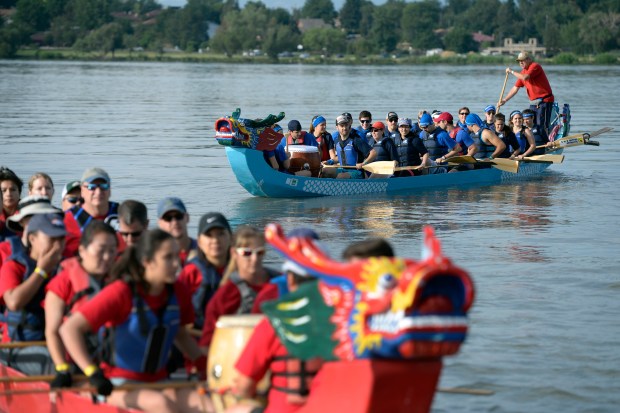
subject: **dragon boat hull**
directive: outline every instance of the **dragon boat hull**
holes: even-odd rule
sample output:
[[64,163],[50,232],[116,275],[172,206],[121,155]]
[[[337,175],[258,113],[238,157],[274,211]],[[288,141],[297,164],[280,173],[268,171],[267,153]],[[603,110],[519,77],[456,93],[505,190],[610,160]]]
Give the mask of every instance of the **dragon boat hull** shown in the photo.
[[[442,187],[472,185],[486,185],[531,179],[538,176],[551,165],[546,162],[522,162],[517,173],[512,173],[493,168],[478,169],[454,173],[447,173],[417,176],[380,179],[334,179],[296,176],[276,171],[265,162],[261,151],[248,148],[233,146],[226,146],[226,153],[232,169],[239,183],[252,195],[264,197],[284,198],[357,195],[362,194],[387,194],[403,192],[414,192]],[[560,150],[553,153],[561,153]]]
[[[5,413],[19,412],[38,413],[74,413],[78,412],[99,413],[144,413],[138,410],[120,408],[104,403],[94,403],[91,399],[72,392],[63,392],[58,394],[53,402],[49,392],[40,392],[42,389],[49,390],[49,384],[44,382],[29,382],[3,381],[0,385],[0,392],[18,391],[22,392],[31,390],[33,392],[29,394],[24,394],[4,395],[0,396],[0,412]],[[18,378],[25,377],[24,374],[2,364],[0,364],[0,378]]]

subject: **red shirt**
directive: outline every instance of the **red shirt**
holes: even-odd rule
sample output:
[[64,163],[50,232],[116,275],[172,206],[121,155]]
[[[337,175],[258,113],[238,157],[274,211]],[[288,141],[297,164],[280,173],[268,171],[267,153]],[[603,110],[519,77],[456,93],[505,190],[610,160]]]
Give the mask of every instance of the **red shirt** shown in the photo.
[[278,285],[273,283],[270,283],[264,287],[258,294],[254,302],[251,313],[254,314],[261,314],[262,312],[260,305],[264,302],[274,300],[280,297]]
[[[237,286],[233,282],[229,281],[220,286],[207,305],[205,312],[205,319],[201,337],[199,341],[200,346],[206,347],[210,345],[215,329],[216,322],[220,316],[235,314],[238,310],[241,304],[241,294]],[[252,289],[258,293],[269,284],[268,282],[260,285],[256,285],[248,284]]]
[[[268,370],[280,371],[284,371],[286,367],[283,360],[273,361],[274,357],[288,355],[286,348],[282,345],[273,328],[266,317],[257,324],[245,348],[236,363],[235,368],[242,374],[252,379],[258,383],[264,376]],[[304,404],[292,404],[288,402],[286,393],[271,389],[268,395],[268,402],[265,413],[291,413],[300,409]],[[271,381],[272,387],[277,386],[283,388],[287,387],[287,378],[282,375],[271,375]]]
[[[181,272],[178,277],[179,281],[186,285],[189,290],[191,295],[195,294],[199,288],[203,278],[202,273],[199,269],[198,266],[193,263],[189,263],[183,267]],[[216,271],[220,276],[220,280],[225,267],[217,268],[216,266]]]
[[[86,319],[91,327],[91,331],[96,331],[103,326],[116,326],[125,322],[132,310],[132,294],[130,286],[125,282],[118,280],[107,286],[91,300],[78,310]],[[102,363],[102,369],[107,377],[117,377],[146,382],[158,381],[166,377],[167,373],[165,368],[155,374],[137,373]],[[187,290],[183,284],[175,281],[174,290],[179,304],[180,316],[180,328],[193,322],[194,317],[190,297]],[[147,306],[155,312],[166,304],[168,300],[167,290],[165,288],[160,295],[155,296],[139,293]]]
[[544,102],[553,102],[554,100],[550,84],[542,67],[537,62],[532,62],[527,69],[524,68],[521,72],[522,75],[528,74],[529,78],[526,82],[519,79],[516,81],[515,86],[520,88],[525,86],[529,99],[532,100],[539,99],[545,97]]

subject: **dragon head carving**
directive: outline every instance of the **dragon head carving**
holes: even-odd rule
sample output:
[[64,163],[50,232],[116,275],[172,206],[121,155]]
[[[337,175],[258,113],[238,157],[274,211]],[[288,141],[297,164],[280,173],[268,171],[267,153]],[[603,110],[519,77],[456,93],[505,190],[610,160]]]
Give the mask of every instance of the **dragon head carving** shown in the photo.
[[238,108],[231,116],[220,118],[215,122],[216,139],[221,145],[228,146],[240,146],[260,150],[270,150],[274,149],[284,136],[271,127],[284,118],[285,114],[283,111],[278,115],[269,115],[263,119],[256,120],[240,118],[240,109]]
[[286,238],[279,225],[271,224],[266,227],[266,238],[269,243],[308,275],[316,277],[315,281],[302,283],[297,290],[263,305],[263,311],[269,318],[281,340],[291,354],[302,359],[320,357],[326,360],[346,360],[376,358],[391,359],[412,359],[443,356],[456,353],[465,339],[468,327],[467,313],[474,299],[474,287],[471,279],[465,271],[455,266],[441,252],[440,243],[430,226],[425,227],[423,255],[421,260],[379,257],[348,263],[334,261],[323,252],[311,238]]

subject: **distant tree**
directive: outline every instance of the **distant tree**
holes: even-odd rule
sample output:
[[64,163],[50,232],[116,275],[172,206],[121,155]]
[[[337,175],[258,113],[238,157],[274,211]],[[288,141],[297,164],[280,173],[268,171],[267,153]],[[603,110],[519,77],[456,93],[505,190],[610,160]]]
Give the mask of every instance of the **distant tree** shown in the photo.
[[76,42],[74,47],[82,51],[100,51],[104,55],[110,52],[113,56],[115,50],[122,47],[123,33],[124,35],[123,27],[116,22],[106,24],[95,30],[91,31],[88,35],[83,38],[81,38]]
[[617,49],[619,45],[618,40],[620,36],[620,13],[611,13],[595,12],[587,15],[580,21],[580,37],[582,41],[582,51],[588,53],[600,53],[611,50]]
[[500,4],[500,5],[496,12],[496,16],[494,24],[495,28],[494,32],[484,32],[486,33],[495,35],[497,45],[502,45],[504,39],[509,37],[518,38],[522,38],[525,34],[525,26],[522,14],[515,4],[513,0],[508,0],[505,2]]
[[463,27],[454,27],[446,34],[443,40],[445,49],[459,53],[466,53],[472,51],[478,51],[478,45],[473,39],[471,32]]
[[39,0],[19,0],[16,6],[15,21],[31,28],[33,32],[46,30],[50,24],[50,18],[46,4],[46,3]]
[[278,53],[289,50],[294,50],[301,40],[299,34],[293,32],[289,26],[283,25],[273,25],[268,28],[264,36],[263,45],[263,50],[270,58],[277,59]]
[[340,30],[332,28],[321,29],[317,28],[306,31],[303,35],[302,42],[305,50],[314,51],[318,52],[323,51],[328,54],[343,53],[346,51],[347,44],[346,35]]
[[300,14],[302,18],[316,18],[323,19],[327,23],[332,23],[336,14],[332,0],[306,0],[301,10]]
[[339,13],[339,17],[341,25],[347,32],[352,33],[358,33],[360,24],[361,16],[361,7],[364,0],[346,0]]
[[19,49],[21,42],[20,40],[21,36],[18,29],[13,25],[7,26],[9,25],[2,26],[2,18],[0,18],[0,58],[10,58],[14,57]]
[[494,33],[498,25],[496,18],[498,9],[500,8],[501,4],[500,0],[475,0],[468,9],[463,12],[460,19],[460,23],[471,32],[481,31],[485,33]]
[[375,49],[381,51],[390,52],[395,50],[401,35],[401,27],[400,29],[402,10],[405,4],[401,2],[388,1],[386,4],[375,7],[372,19],[372,25],[367,37],[374,45]]
[[433,31],[439,27],[438,22],[441,11],[440,3],[436,0],[425,0],[418,3],[411,3],[406,5],[403,11],[401,19],[402,36],[402,40],[410,43],[413,48],[425,50],[441,47],[441,41]]
[[361,11],[361,17],[359,23],[359,34],[363,36],[367,36],[371,30],[373,22],[373,15],[376,7],[370,0],[366,0],[362,2]]
[[107,23],[111,20],[110,11],[110,0],[69,0],[66,6],[66,9],[74,26],[80,31],[85,32],[99,27]]

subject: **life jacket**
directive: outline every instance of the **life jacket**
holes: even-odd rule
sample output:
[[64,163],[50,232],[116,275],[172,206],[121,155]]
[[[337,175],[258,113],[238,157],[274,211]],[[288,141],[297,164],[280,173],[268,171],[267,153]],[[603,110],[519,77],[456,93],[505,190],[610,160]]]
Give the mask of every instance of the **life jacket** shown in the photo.
[[489,158],[495,151],[495,146],[485,143],[481,137],[484,130],[489,128],[481,127],[479,131],[472,136],[473,139],[478,148],[478,152],[473,156],[477,159],[482,159]]
[[421,162],[421,155],[417,151],[413,143],[413,142],[416,137],[416,135],[410,132],[404,139],[399,138],[399,142],[395,141],[397,149],[398,156],[399,166],[418,166]]
[[511,147],[509,143],[508,135],[505,133],[506,129],[504,128],[502,132],[498,132],[498,131],[495,132],[498,137],[505,145],[505,149],[500,156],[500,157],[504,158],[508,158],[510,157],[512,153],[511,151]]
[[69,279],[74,295],[70,303],[66,306],[65,311],[67,315],[76,311],[80,308],[101,290],[101,284],[83,269],[77,256],[64,261],[62,264],[64,271],[68,271]]
[[220,275],[214,266],[204,261],[198,257],[194,257],[187,262],[187,265],[194,264],[201,274],[202,278],[199,288],[196,291],[192,296],[192,304],[195,315],[194,327],[198,329],[203,329],[205,309],[209,301],[213,296],[217,290],[221,279]]
[[306,145],[305,140],[307,132],[303,131],[302,130],[298,138],[295,142],[290,134],[287,137],[287,141],[288,145]]
[[379,141],[374,143],[373,148],[375,151],[377,155],[375,161],[388,161],[392,160],[390,152],[386,149],[386,144],[387,139],[392,139],[388,137],[384,137]]
[[282,367],[277,368],[275,365],[271,371],[272,377],[285,376],[287,382],[286,387],[275,386],[272,379],[271,389],[282,392],[287,394],[287,402],[291,404],[303,404],[307,399],[312,380],[319,370],[323,363],[323,360],[317,358],[305,361],[294,358],[291,356],[277,356],[272,359],[282,363],[276,363]]
[[429,157],[433,160],[439,158],[448,153],[447,148],[439,143],[437,137],[441,132],[445,132],[442,128],[436,127],[434,131],[431,133],[424,131],[424,133],[420,136],[429,154]]
[[528,148],[529,144],[526,137],[525,132],[525,127],[522,127],[522,128],[519,132],[515,133],[516,138],[518,143],[519,143],[521,154],[523,154]]
[[120,325],[105,329],[103,343],[103,350],[102,359],[111,365],[134,372],[152,374],[159,372],[166,367],[173,346],[174,340],[180,327],[180,310],[177,298],[172,283],[166,286],[168,300],[164,307],[156,314],[149,308],[137,292],[135,284],[130,283],[133,295],[131,312],[128,318]]
[[[10,339],[12,341],[35,341],[44,340],[45,320],[44,310],[41,304],[45,297],[45,286],[49,280],[45,280],[29,302],[20,310],[14,311],[6,310],[6,321]],[[6,260],[6,262],[11,261],[17,262],[25,267],[22,283],[24,282],[31,276],[39,277],[33,273],[36,267],[36,261],[30,257],[20,238],[14,237],[8,237],[11,248],[11,253]]]
[[[533,125],[530,129],[531,133],[533,134],[536,146],[544,145],[549,142],[548,138],[542,129],[539,125]],[[545,154],[545,148],[539,148],[534,151],[533,155]]]
[[[242,279],[236,271],[230,275],[230,281],[234,283],[238,289],[240,293],[241,297],[241,302],[236,312],[237,315],[244,314],[250,314],[255,300],[258,293],[253,289],[250,286],[247,282]],[[279,275],[279,273],[272,270],[265,267],[269,280]]]
[[340,165],[353,166],[357,165],[357,153],[353,145],[353,139],[350,135],[345,141],[339,139],[335,146],[339,161]]
[[316,140],[318,144],[320,155],[321,153],[321,161],[325,161],[331,159],[327,143],[327,139],[326,135],[329,133],[325,132],[324,133],[319,136],[320,137],[315,137]]
[[[86,227],[94,218],[83,209],[81,205],[77,205],[70,209],[70,212],[74,217],[80,229],[80,232],[83,232]],[[116,230],[118,230],[118,210],[119,204],[115,202],[109,202],[108,212],[104,220],[105,223],[109,224]]]

